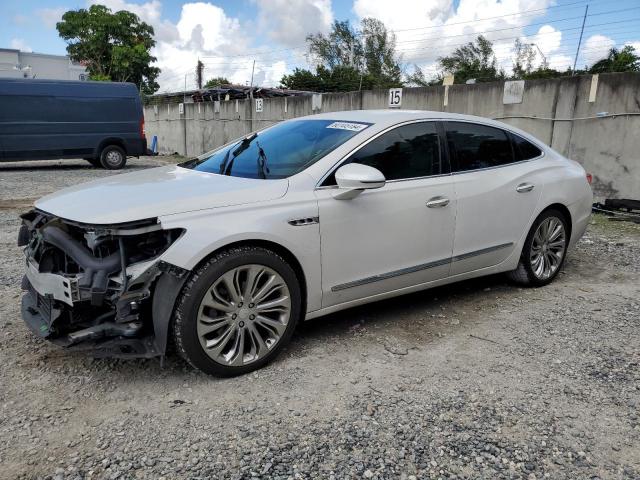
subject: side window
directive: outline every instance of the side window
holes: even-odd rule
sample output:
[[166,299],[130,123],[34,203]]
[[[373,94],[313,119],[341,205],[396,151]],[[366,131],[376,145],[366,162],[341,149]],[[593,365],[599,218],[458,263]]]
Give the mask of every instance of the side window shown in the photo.
[[[399,127],[386,133],[375,139],[357,151],[341,165],[349,163],[359,163],[373,167],[381,171],[387,180],[407,179],[435,175],[442,173],[440,146],[435,122],[424,122],[420,123],[414,123]],[[335,171],[325,181],[323,185],[336,185]]]
[[511,142],[505,131],[496,128],[478,124],[458,122],[446,122],[446,133],[449,149],[455,160],[454,164],[457,171],[467,171],[509,164],[515,161]]
[[530,142],[519,136],[515,134],[511,134],[513,141],[514,145],[515,155],[516,161],[528,160],[539,156],[543,153],[541,150]]

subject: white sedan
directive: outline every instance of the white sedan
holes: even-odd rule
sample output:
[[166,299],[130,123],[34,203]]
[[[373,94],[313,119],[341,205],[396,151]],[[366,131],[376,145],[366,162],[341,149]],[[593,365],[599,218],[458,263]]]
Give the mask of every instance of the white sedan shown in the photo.
[[168,341],[173,340],[180,354],[194,366],[213,375],[234,375],[257,369],[273,359],[291,337],[297,323],[346,308],[469,278],[504,272],[521,284],[540,287],[552,281],[561,269],[568,251],[583,234],[590,216],[592,195],[585,169],[524,132],[504,124],[477,117],[437,112],[389,110],[336,112],[288,120],[181,164],[110,177],[66,189],[38,200],[35,209],[24,215],[18,243],[26,249],[26,270],[22,308],[24,320],[34,333],[66,348],[90,350],[95,356],[142,357],[165,356]]

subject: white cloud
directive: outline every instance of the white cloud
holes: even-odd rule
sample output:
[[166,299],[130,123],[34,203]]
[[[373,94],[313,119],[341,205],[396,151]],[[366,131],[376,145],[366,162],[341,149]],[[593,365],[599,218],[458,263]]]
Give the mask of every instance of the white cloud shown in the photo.
[[17,14],[13,16],[12,21],[14,25],[21,26],[25,25],[28,23],[29,19],[26,15],[21,14]]
[[636,41],[633,41],[627,42],[623,45],[627,46],[627,45],[633,47],[637,55],[640,55],[640,40]]
[[[150,0],[144,3],[130,3],[124,0],[87,0],[88,4],[97,3],[104,5],[113,11],[129,10],[154,27],[156,44],[151,53],[158,58],[156,64],[162,71],[158,79],[161,91],[178,91],[184,89],[186,76],[187,89],[195,89],[195,68],[199,58],[205,65],[204,80],[222,75],[234,83],[248,84],[251,78],[252,60],[245,52],[260,51],[269,51],[270,46],[253,44],[254,34],[251,24],[242,24],[239,19],[228,16],[222,8],[210,2],[192,2],[183,4],[178,21],[174,23],[162,18],[162,3],[158,0]],[[254,84],[271,86],[278,84],[282,76],[288,69],[285,61],[259,61],[269,56],[258,55],[254,75]],[[305,2],[319,5],[323,8],[330,4],[330,0],[313,0]],[[284,28],[276,23],[271,23],[271,28]]]
[[41,20],[46,28],[55,28],[56,23],[60,21],[63,14],[68,10],[63,7],[57,7],[55,8],[43,8],[36,10],[36,14]]
[[[585,42],[582,52],[582,56],[586,65],[591,66],[599,60],[606,57],[610,49],[614,47],[616,42],[608,36],[597,34],[589,37]],[[580,68],[579,64],[577,67]]]
[[329,31],[334,18],[330,0],[255,0],[258,7],[258,25],[270,38],[279,44],[289,47],[297,47],[305,44],[305,40],[308,35],[320,32],[325,34]]
[[28,45],[24,39],[17,38],[13,38],[10,43],[10,48],[12,49],[16,49],[25,52],[32,52],[32,48]]
[[[397,49],[406,63],[415,63],[432,73],[436,64],[437,58],[448,54],[461,45],[473,41],[480,33],[493,42],[498,65],[509,72],[512,66],[513,46],[515,39],[524,36],[524,27],[545,15],[547,7],[552,4],[554,0],[460,0],[457,4],[452,0],[355,0],[353,10],[359,18],[370,16],[382,19],[388,27],[395,31],[397,39]],[[544,44],[549,47],[555,46],[551,40]],[[518,13],[536,10],[525,15]]]
[[137,15],[140,19],[154,27],[155,37],[157,41],[171,41],[177,39],[177,33],[175,25],[167,20],[162,20],[162,3],[158,0],[151,0],[142,4],[134,3],[130,3],[123,0],[87,0],[87,5],[98,4],[103,5],[109,8],[113,11],[127,10]]

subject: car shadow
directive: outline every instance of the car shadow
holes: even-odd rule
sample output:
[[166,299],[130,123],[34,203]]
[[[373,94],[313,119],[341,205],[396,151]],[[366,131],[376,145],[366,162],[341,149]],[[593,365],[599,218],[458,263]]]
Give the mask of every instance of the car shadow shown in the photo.
[[[291,342],[278,357],[264,369],[279,369],[291,358],[301,358],[308,355],[309,350],[329,342],[352,341],[352,337],[364,327],[368,330],[375,329],[375,337],[392,337],[405,335],[418,339],[426,321],[429,330],[442,327],[441,322],[442,307],[446,305],[449,316],[456,311],[457,304],[462,309],[466,301],[486,294],[488,288],[494,293],[513,290],[517,288],[508,283],[503,275],[498,274],[455,283],[351,308],[301,323],[297,328]],[[223,378],[210,377],[190,366],[170,347],[162,366],[157,359],[124,359],[104,358],[97,360],[102,366],[99,370],[104,377],[119,375],[125,370],[132,375],[128,381],[136,382],[147,378],[160,377],[170,382],[172,378],[183,379],[186,372],[199,378],[225,382]],[[44,360],[64,363],[73,362],[79,365],[87,365],[82,361],[87,355],[81,352],[68,352],[47,348]],[[465,328],[469,316],[459,315],[460,321],[456,328]],[[447,324],[446,328],[453,328]]]
[[374,302],[340,311],[335,313],[302,322],[298,327],[294,339],[290,345],[289,350],[294,351],[298,342],[310,344],[321,341],[325,336],[348,334],[355,324],[362,323],[379,326],[383,329],[395,330],[393,329],[413,326],[416,316],[438,310],[445,304],[455,309],[456,304],[485,292],[488,288],[492,291],[517,288],[507,282],[503,275],[499,274],[454,283]]

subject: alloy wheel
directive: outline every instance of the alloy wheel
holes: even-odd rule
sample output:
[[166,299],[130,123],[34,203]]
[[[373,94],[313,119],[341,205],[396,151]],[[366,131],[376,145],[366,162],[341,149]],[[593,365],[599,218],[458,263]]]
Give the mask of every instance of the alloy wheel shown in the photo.
[[221,275],[209,288],[199,306],[197,321],[197,332],[200,343],[205,353],[216,362],[230,366],[242,366],[253,362],[265,356],[280,340],[284,334],[291,315],[291,299],[288,287],[282,276],[272,269],[263,265],[251,264],[234,268]]
[[551,216],[543,220],[537,228],[532,241],[530,255],[531,269],[538,279],[545,280],[554,275],[562,263],[563,257],[565,252],[566,238],[564,223],[556,217]]
[[105,158],[107,163],[111,166],[119,166],[122,162],[122,157],[121,153],[116,150],[112,150],[108,151]]

